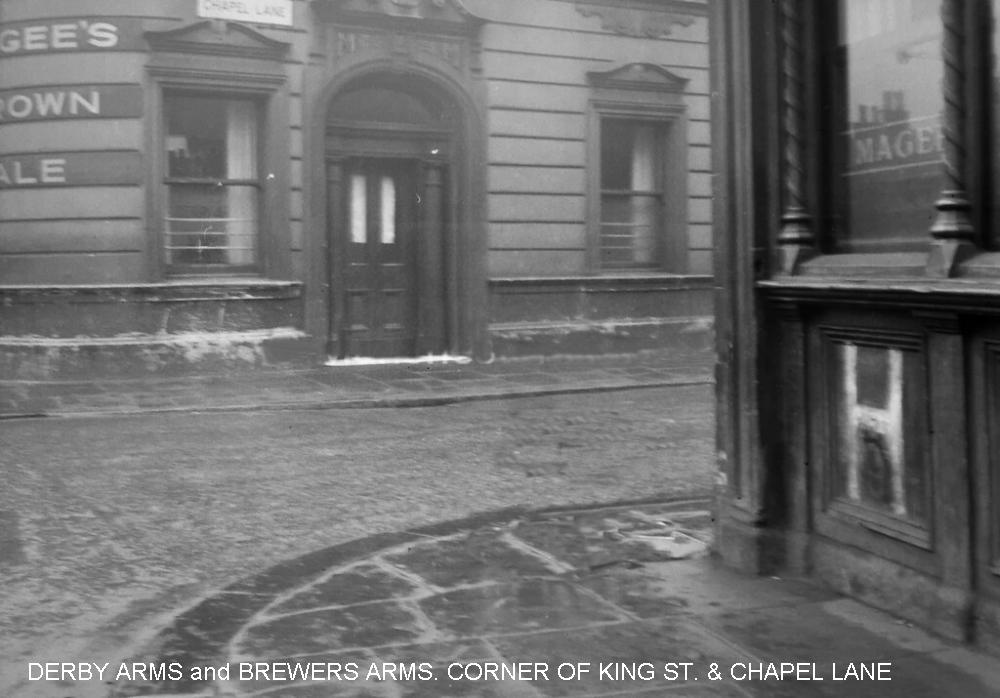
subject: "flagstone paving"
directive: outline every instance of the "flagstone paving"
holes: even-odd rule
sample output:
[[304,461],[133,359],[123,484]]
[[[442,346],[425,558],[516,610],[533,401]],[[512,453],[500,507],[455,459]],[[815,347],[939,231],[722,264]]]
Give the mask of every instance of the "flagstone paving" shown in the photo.
[[[720,567],[709,556],[713,527],[709,500],[691,499],[659,504],[542,512],[509,519],[484,517],[384,535],[325,550],[274,567],[210,597],[179,615],[154,641],[128,660],[182,668],[180,680],[151,682],[117,681],[110,695],[259,696],[263,698],[376,697],[642,696],[747,698],[757,696],[978,696],[1000,696],[1000,662],[951,644],[802,580],[746,577]],[[205,678],[200,673],[207,667],[224,674]]]

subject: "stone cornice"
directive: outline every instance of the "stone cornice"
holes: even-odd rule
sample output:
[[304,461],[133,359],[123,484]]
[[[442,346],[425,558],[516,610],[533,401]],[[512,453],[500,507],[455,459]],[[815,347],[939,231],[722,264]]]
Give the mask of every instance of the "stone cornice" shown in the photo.
[[693,24],[698,16],[707,14],[707,6],[696,3],[668,2],[652,2],[648,0],[626,0],[616,3],[601,2],[597,0],[576,0],[575,5],[577,12],[586,17],[599,17],[603,29],[616,33],[634,37],[659,38],[670,36],[675,26],[687,27]]

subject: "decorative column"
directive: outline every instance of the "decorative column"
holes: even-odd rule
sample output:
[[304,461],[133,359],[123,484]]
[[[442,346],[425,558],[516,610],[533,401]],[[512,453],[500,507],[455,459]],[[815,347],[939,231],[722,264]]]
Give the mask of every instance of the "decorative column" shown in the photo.
[[324,291],[327,295],[327,306],[329,310],[326,349],[328,357],[340,358],[340,353],[345,345],[346,336],[340,336],[345,332],[346,300],[343,291],[343,281],[340,277],[338,266],[342,246],[338,238],[338,232],[345,221],[342,182],[343,163],[341,159],[328,159],[326,164],[327,186],[327,227],[325,243],[326,257],[325,277],[323,285]]
[[783,0],[781,7],[782,35],[783,119],[785,144],[784,153],[784,210],[781,218],[782,226],[777,239],[781,274],[794,274],[801,263],[816,254],[812,218],[807,209],[806,184],[806,158],[804,137],[805,121],[803,70],[803,36],[801,0]]
[[942,128],[943,140],[943,164],[944,186],[936,205],[937,215],[930,229],[932,240],[926,271],[929,276],[946,277],[954,275],[958,264],[975,249],[973,242],[975,233],[970,214],[971,209],[966,190],[966,83],[967,69],[963,44],[964,28],[964,0],[942,0],[941,12],[943,29],[942,52],[944,71],[943,80],[944,104]]
[[442,236],[444,199],[443,192],[444,177],[443,172],[444,164],[437,161],[424,161],[422,169],[422,187],[419,216],[420,228],[417,242],[419,253],[419,301],[418,354],[434,354],[444,351],[444,273],[443,257],[444,241]]

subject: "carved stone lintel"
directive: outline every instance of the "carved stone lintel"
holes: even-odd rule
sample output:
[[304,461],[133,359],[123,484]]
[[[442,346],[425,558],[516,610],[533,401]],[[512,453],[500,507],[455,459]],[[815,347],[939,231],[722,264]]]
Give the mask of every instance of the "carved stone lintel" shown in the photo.
[[636,37],[658,38],[668,36],[672,33],[674,26],[688,27],[694,23],[694,17],[654,9],[604,6],[583,2],[577,2],[576,7],[578,13],[585,17],[599,16],[603,29],[616,33]]
[[315,0],[313,6],[319,17],[326,21],[371,22],[384,22],[422,25],[426,24],[435,25],[453,32],[471,34],[483,23],[482,19],[473,15],[457,0]]
[[333,49],[332,53],[336,57],[362,52],[369,49],[375,49],[382,45],[381,37],[375,33],[359,31],[339,30],[333,33]]

